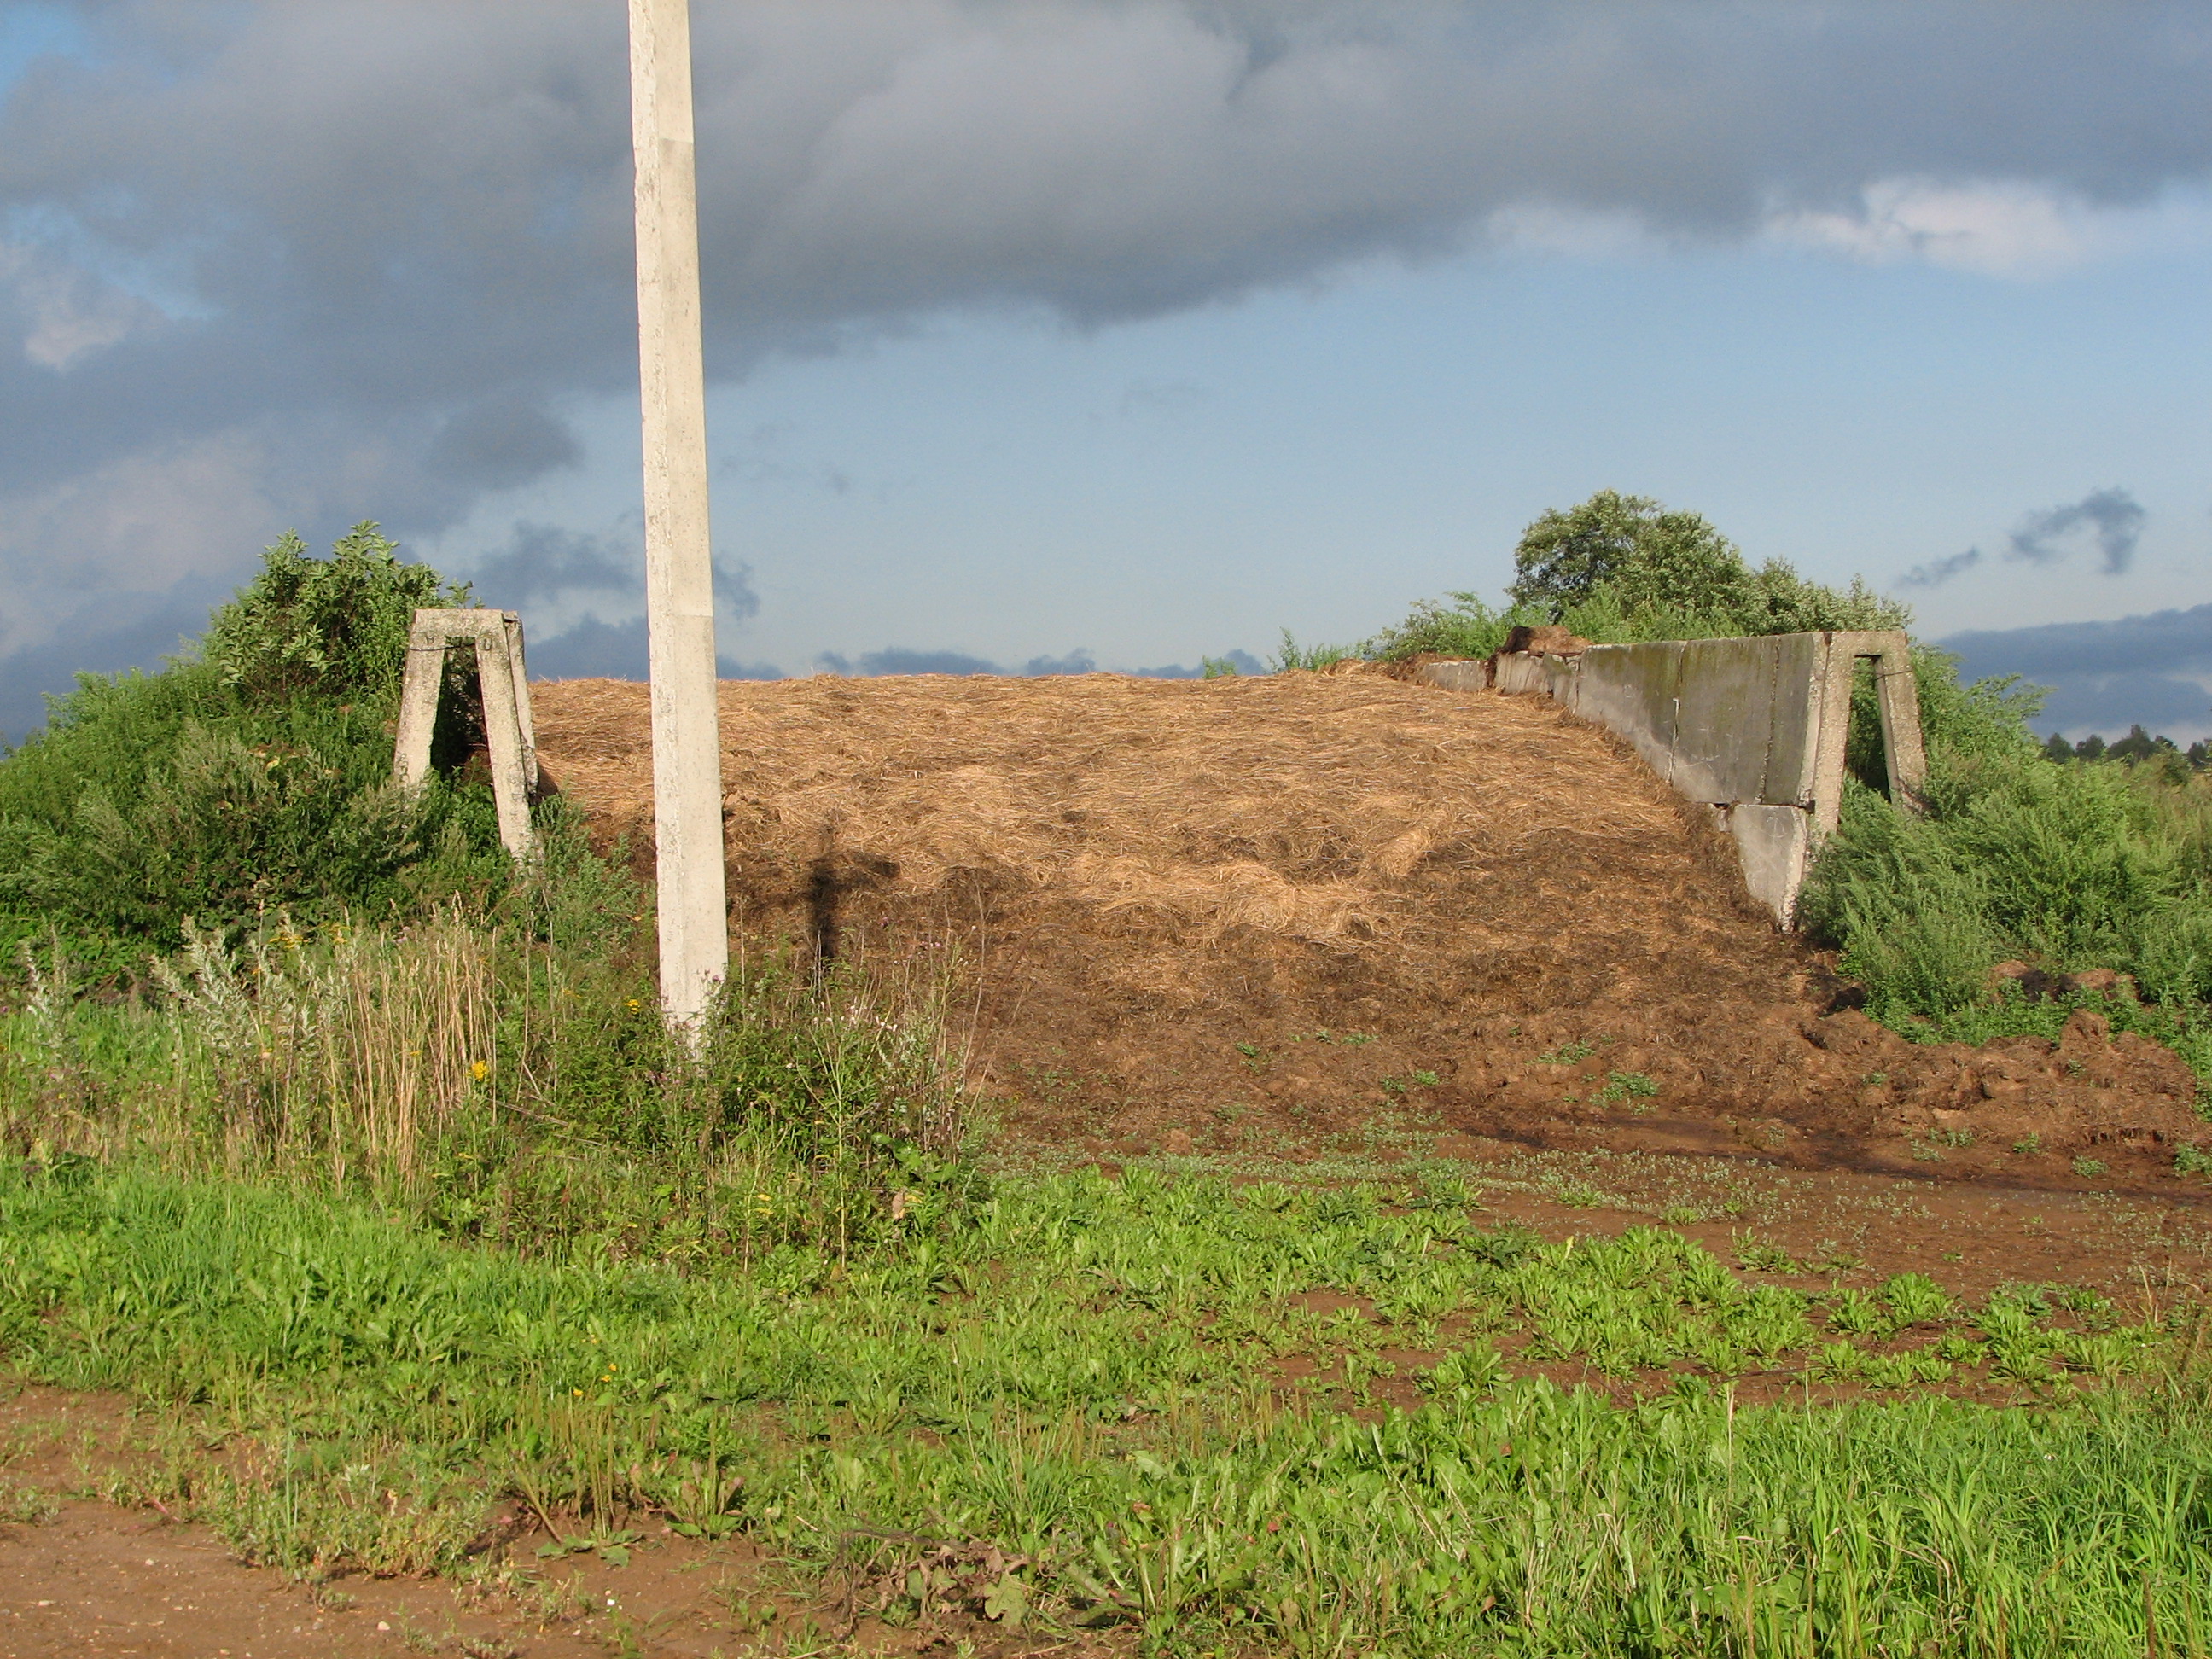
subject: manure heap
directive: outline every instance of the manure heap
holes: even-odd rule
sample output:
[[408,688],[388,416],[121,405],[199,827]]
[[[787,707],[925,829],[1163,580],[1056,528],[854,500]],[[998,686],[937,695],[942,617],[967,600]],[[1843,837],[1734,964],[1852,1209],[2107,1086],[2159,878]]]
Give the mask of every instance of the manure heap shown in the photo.
[[[780,938],[863,962],[957,939],[971,986],[973,1074],[985,1093],[1009,1103],[1006,1133],[1108,1158],[1166,1149],[1316,1156],[1418,1132],[1911,1167],[1913,1140],[1958,1146],[1938,1172],[2063,1179],[2067,1158],[2094,1146],[2118,1174],[2147,1180],[2192,1129],[2193,1079],[2172,1054],[2077,1012],[2059,1043],[2022,1038],[1979,1049],[1909,1044],[1851,1010],[1829,957],[1776,931],[1744,892],[1730,846],[1614,738],[1539,697],[1440,690],[1369,672],[1170,682],[1099,675],[1032,679],[927,677],[723,684],[720,695],[732,921],[747,950]],[[629,682],[567,681],[532,687],[543,762],[606,842],[624,835],[649,875],[652,791],[647,688]],[[2039,1134],[2040,1158],[2007,1158],[2008,1146]]]

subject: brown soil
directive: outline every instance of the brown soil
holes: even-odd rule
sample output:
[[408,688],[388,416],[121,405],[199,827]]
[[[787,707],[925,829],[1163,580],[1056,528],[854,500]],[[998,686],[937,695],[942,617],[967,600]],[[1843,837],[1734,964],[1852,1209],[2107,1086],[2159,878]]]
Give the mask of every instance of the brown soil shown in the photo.
[[1133,1646],[1117,1635],[1079,1644],[1003,1629],[963,1614],[939,1614],[903,1630],[853,1615],[830,1584],[808,1591],[744,1542],[692,1543],[654,1525],[621,1566],[574,1555],[547,1565],[533,1551],[543,1536],[519,1517],[507,1531],[524,1534],[479,1557],[477,1574],[459,1581],[351,1573],[323,1581],[300,1579],[243,1561],[210,1527],[175,1518],[160,1503],[104,1503],[88,1495],[138,1461],[132,1411],[118,1397],[30,1388],[0,1404],[0,1466],[12,1521],[0,1523],[0,1659],[100,1654],[164,1659],[399,1659],[414,1653],[459,1659],[604,1659],[608,1654],[685,1659],[750,1653],[954,1654],[1009,1659],[1042,1650],[1086,1659]]
[[[974,1067],[1018,1139],[1097,1157],[1243,1148],[1309,1157],[1410,1107],[1453,1129],[1538,1146],[1602,1145],[2076,1185],[2166,1187],[2175,1142],[2201,1132],[2191,1073],[2170,1052],[2079,1014],[2058,1044],[2022,1039],[1978,1049],[1910,1044],[1855,1012],[1829,957],[1776,931],[1743,891],[1730,847],[1610,736],[1540,699],[1444,691],[1368,673],[1171,683],[1101,675],[1037,680],[926,678],[724,684],[721,708],[731,899],[744,949],[781,938],[828,954],[861,955],[952,937],[978,974]],[[644,686],[583,680],[532,688],[544,762],[609,839],[624,834],[649,872],[651,759]]]

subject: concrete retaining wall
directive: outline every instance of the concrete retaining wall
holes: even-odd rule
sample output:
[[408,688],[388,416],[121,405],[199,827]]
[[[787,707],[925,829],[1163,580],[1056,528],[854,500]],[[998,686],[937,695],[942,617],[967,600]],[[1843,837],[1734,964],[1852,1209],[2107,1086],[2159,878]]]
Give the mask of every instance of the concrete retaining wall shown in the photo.
[[1874,659],[1893,799],[1911,807],[1924,779],[1924,754],[1905,635],[1894,632],[1835,632],[1589,647],[1571,654],[1502,653],[1487,662],[1439,662],[1419,671],[1424,682],[1455,690],[1474,690],[1478,682],[1508,695],[1545,695],[1622,736],[1679,793],[1711,808],[1738,846],[1747,887],[1787,927],[1812,853],[1837,823],[1840,806],[1853,672],[1857,659]]

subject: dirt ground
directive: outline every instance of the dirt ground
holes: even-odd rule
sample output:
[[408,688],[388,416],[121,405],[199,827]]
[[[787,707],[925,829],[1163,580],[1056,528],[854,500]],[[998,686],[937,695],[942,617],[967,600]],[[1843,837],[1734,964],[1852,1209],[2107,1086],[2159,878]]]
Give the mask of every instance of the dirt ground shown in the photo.
[[1079,1659],[1109,1649],[1006,1633],[965,1619],[899,1631],[847,1616],[834,1597],[798,1584],[740,1542],[694,1543],[658,1528],[620,1566],[574,1555],[550,1565],[536,1558],[534,1533],[488,1552],[473,1582],[349,1575],[315,1583],[241,1562],[210,1527],[173,1518],[161,1504],[106,1503],[84,1495],[129,1470],[143,1449],[131,1412],[120,1399],[31,1388],[0,1406],[6,1520],[0,1522],[0,1659],[91,1655],[145,1656],[147,1659],[375,1659],[435,1654],[463,1659],[603,1659],[608,1655],[670,1659],[856,1651],[891,1656],[968,1653],[1002,1659],[1048,1649]]
[[[1456,1131],[1544,1147],[1605,1146],[2085,1188],[2170,1191],[2176,1145],[2209,1130],[2194,1111],[2195,1079],[2170,1052],[2079,1012],[2058,1043],[2023,1038],[1984,1049],[1910,1044],[1858,1013],[1831,957],[1778,931],[1744,892],[1731,847],[1610,735],[1540,698],[1445,691],[1371,674],[1296,674],[1205,682],[922,677],[724,684],[721,702],[729,880],[740,951],[785,941],[862,960],[951,940],[973,976],[972,1068],[1013,1139],[1104,1158],[1197,1150],[1314,1157],[1410,1103]],[[650,751],[644,686],[586,680],[533,687],[542,757],[558,785],[650,870]]]
[[[1564,1238],[1659,1221],[1806,1290],[1919,1270],[1967,1297],[2020,1279],[2095,1286],[2148,1316],[2212,1283],[2212,1187],[2172,1174],[2174,1146],[2200,1131],[2191,1077],[2171,1055],[2077,1014],[2059,1042],[1917,1048],[1859,1015],[1828,957],[1775,931],[1742,892],[1730,849],[1607,735],[1539,701],[1432,690],[1372,676],[1287,676],[1190,684],[1116,678],[817,680],[723,686],[726,810],[740,949],[798,948],[871,963],[955,947],[974,999],[968,1036],[976,1081],[1003,1103],[1000,1155],[1059,1164],[1134,1159],[1214,1169],[1378,1167],[1413,1156],[1457,1160],[1491,1220]],[[92,1498],[135,1454],[122,1402],[31,1389],[1,1407],[0,1659],[83,1653],[248,1659],[848,1652],[1096,1655],[1129,1650],[1128,1633],[1073,1644],[958,1623],[898,1632],[847,1620],[833,1595],[790,1581],[744,1548],[649,1533],[628,1564],[540,1559],[521,1517],[471,1584],[353,1577],[316,1586],[240,1564],[207,1528]],[[583,681],[533,688],[544,763],[559,784],[649,869],[650,785],[644,687]],[[1802,1384],[1750,1376],[1747,1401]]]

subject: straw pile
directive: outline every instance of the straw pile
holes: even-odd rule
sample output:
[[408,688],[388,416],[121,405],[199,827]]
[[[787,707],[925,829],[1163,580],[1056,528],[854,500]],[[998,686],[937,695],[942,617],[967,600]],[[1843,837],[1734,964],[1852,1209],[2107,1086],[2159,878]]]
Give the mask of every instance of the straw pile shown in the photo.
[[[1373,673],[1292,675],[1171,683],[1103,675],[1038,679],[925,678],[725,684],[720,697],[732,922],[748,943],[778,936],[830,954],[864,954],[957,937],[978,977],[974,1053],[983,1084],[1012,1103],[1016,1127],[1109,1152],[1163,1144],[1315,1145],[1413,1104],[1471,1128],[1540,1139],[1589,1107],[1614,1073],[1656,1079],[1668,1114],[1795,1119],[1852,1134],[1875,1120],[1857,1095],[1866,1069],[1808,1037],[1838,986],[1820,955],[1777,933],[1744,896],[1732,850],[1613,738],[1540,698],[1443,691]],[[551,775],[610,836],[625,833],[650,873],[651,782],[647,690],[637,684],[583,680],[533,687],[542,756]]]
[[[1431,918],[1418,872],[1509,864],[1522,874],[1509,905],[1465,919],[1478,933],[1508,939],[1526,924],[1528,899],[1572,900],[1571,885],[1545,878],[1553,864],[1647,862],[1656,842],[1680,845],[1684,828],[1671,796],[1603,737],[1532,699],[1467,698],[1371,677],[1287,676],[1181,684],[1097,675],[1062,678],[819,678],[721,687],[726,817],[736,890],[760,921],[818,920],[824,878],[846,890],[884,889],[958,911],[973,893],[1046,898],[1133,931],[1170,934],[1182,945],[1244,933],[1356,952],[1401,945]],[[650,841],[650,750],[644,688],[620,682],[570,682],[535,690],[544,750],[565,790],[613,829]]]

